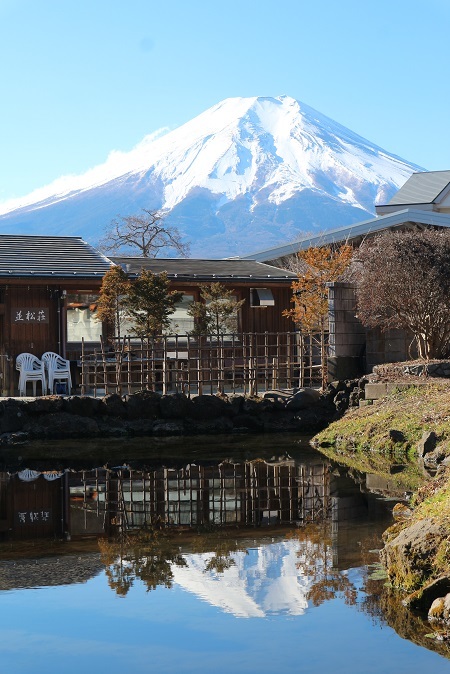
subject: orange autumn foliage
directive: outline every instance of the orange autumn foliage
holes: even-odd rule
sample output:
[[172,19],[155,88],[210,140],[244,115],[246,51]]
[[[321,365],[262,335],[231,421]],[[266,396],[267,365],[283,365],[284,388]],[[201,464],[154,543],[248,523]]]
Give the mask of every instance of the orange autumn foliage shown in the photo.
[[350,245],[346,244],[334,250],[330,247],[312,247],[297,254],[302,264],[302,269],[298,276],[298,280],[294,281],[292,285],[293,294],[292,301],[294,305],[292,309],[283,312],[284,316],[291,317],[296,324],[300,326],[303,332],[323,331],[328,315],[328,283],[336,281],[342,276],[351,261],[353,250]]

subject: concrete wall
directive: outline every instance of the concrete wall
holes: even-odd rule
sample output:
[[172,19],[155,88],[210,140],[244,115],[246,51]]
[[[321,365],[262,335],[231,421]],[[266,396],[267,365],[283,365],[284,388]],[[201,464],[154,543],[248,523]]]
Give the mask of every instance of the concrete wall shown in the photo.
[[[401,362],[410,358],[410,346],[412,342],[412,335],[402,330],[391,330],[384,332],[378,329],[365,329],[357,317],[356,296],[356,285],[348,283],[331,283],[329,287],[329,350],[328,377],[329,381],[354,378],[362,374],[371,372],[374,365],[384,363]],[[416,356],[413,349],[411,356]]]
[[353,378],[362,374],[366,371],[365,356],[366,332],[356,315],[356,302],[355,285],[348,283],[331,283],[329,287],[329,348],[328,377],[329,381]]

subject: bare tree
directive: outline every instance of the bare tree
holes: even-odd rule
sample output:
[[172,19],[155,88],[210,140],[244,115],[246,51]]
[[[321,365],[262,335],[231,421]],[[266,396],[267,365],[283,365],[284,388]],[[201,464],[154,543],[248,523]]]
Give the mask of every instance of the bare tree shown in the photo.
[[363,243],[355,257],[356,268],[355,275],[357,287],[358,315],[363,324],[369,327],[380,327],[383,331],[392,328],[409,329],[415,337],[419,356],[425,359],[447,357],[450,352],[450,231],[423,230],[425,231],[386,232]]
[[163,251],[173,251],[184,256],[189,255],[189,244],[183,242],[179,229],[164,224],[162,212],[143,209],[142,214],[120,217],[112,221],[110,226],[105,232],[105,236],[100,240],[99,245],[101,249],[108,253],[122,253],[138,250],[140,256],[148,258],[155,258]]

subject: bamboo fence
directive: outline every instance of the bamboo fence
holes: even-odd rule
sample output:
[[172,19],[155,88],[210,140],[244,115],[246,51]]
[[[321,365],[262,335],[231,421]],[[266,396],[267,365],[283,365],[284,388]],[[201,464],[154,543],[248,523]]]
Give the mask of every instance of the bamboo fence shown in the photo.
[[303,335],[298,332],[274,333],[265,332],[234,335],[222,335],[218,338],[200,337],[189,335],[163,335],[142,339],[126,336],[114,339],[107,343],[102,340],[99,347],[91,348],[82,343],[81,364],[81,394],[94,396],[112,393],[126,394],[142,390],[158,391],[163,394],[181,392],[188,395],[213,394],[218,392],[254,395],[270,389],[293,389],[305,386],[321,386],[325,378],[323,352],[320,335]]

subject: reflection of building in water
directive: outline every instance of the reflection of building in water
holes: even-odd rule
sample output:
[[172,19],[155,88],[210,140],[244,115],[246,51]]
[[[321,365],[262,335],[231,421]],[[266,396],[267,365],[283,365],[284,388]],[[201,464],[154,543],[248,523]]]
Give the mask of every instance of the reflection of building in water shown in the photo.
[[37,538],[62,537],[67,529],[67,484],[64,473],[52,471],[40,471],[24,470],[12,475],[7,472],[0,472],[0,538],[28,539]]
[[245,525],[253,526],[300,523],[332,518],[334,522],[351,519],[367,514],[370,501],[353,479],[336,471],[329,462],[301,463],[287,457],[276,461],[254,460],[235,462],[228,460],[220,463],[203,465],[192,464],[177,468],[160,466],[150,469],[132,469],[126,466],[111,469],[102,468],[80,471],[69,470],[60,472],[24,470],[17,473],[0,472],[0,538],[37,538],[85,535],[111,534],[117,531],[139,528],[145,525],[178,526]]
[[329,465],[321,463],[306,465],[288,459],[275,462],[259,460],[239,463],[229,462],[205,466],[190,464],[182,468],[161,467],[150,471],[133,470],[126,468],[112,470],[98,469],[71,476],[72,533],[76,524],[83,529],[104,528],[108,532],[118,528],[130,529],[153,523],[168,525],[220,525],[233,524],[258,525],[304,521],[329,516],[331,506]]

